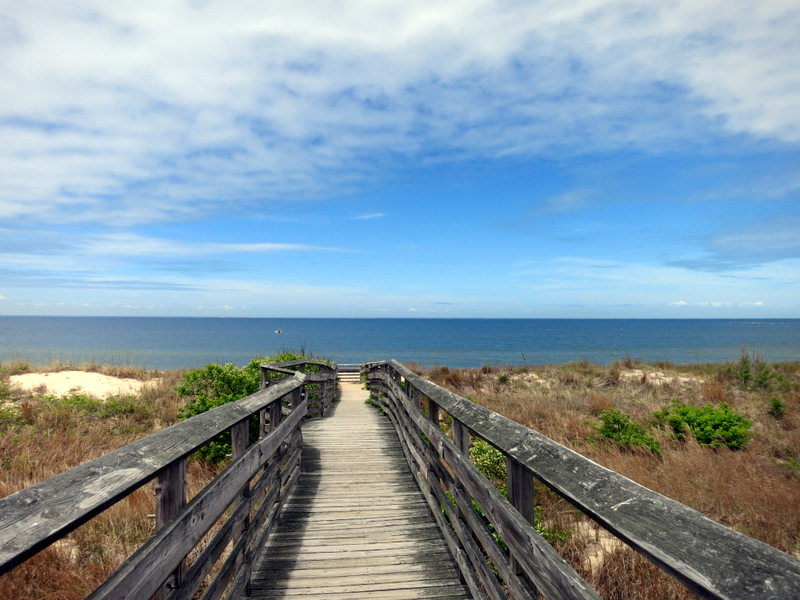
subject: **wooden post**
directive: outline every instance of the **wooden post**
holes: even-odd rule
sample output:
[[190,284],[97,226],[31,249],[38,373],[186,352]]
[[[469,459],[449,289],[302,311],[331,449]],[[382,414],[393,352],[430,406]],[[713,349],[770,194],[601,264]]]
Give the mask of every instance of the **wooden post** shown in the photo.
[[269,433],[268,418],[268,410],[269,409],[265,408],[259,411],[259,438],[263,438]]
[[[506,459],[507,473],[507,490],[508,500],[525,519],[533,525],[535,521],[535,502],[533,480],[533,474],[526,466],[507,455]],[[512,554],[510,558],[510,565],[517,575],[524,574],[519,563]]]
[[[175,517],[186,504],[186,460],[182,459],[173,463],[158,473],[155,489],[156,511],[156,531],[161,530],[171,519]],[[182,584],[185,567],[185,559],[164,583],[157,594],[158,600],[164,600],[172,590],[177,588]]]
[[437,428],[439,428],[439,422],[440,416],[439,405],[434,402],[431,398],[428,398],[428,416],[430,420],[434,423]]
[[234,460],[243,454],[249,445],[249,418],[231,427],[232,441],[232,458]]
[[455,418],[452,418],[452,424],[453,440],[454,444],[460,453],[468,457],[469,456],[470,442],[469,429],[462,422]]
[[[232,447],[232,460],[235,460],[244,454],[249,445],[249,418],[231,427]],[[250,518],[248,514],[244,519],[241,526],[241,530],[235,532],[232,538],[232,542],[234,546],[241,537],[248,534],[250,523]],[[237,508],[241,503],[249,501],[250,491],[250,482],[244,484],[239,497],[233,504],[233,509]],[[242,558],[243,568],[249,569],[250,551],[250,542],[248,541],[244,548],[244,555]],[[245,593],[249,595],[250,587],[249,572],[247,580],[245,584]]]
[[302,403],[305,390],[305,386],[300,386],[294,390],[291,394],[292,401],[291,399],[293,409],[298,407]]
[[279,424],[281,420],[282,414],[282,399],[278,399],[269,405],[269,409],[270,431],[275,431]]
[[269,384],[269,380],[267,377],[266,369],[262,366],[260,369],[260,389],[265,389]]

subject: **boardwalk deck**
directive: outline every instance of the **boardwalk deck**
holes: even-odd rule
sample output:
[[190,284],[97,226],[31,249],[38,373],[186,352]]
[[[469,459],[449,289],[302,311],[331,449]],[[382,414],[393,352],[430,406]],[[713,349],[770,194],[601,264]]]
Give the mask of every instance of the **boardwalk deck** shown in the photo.
[[301,597],[309,600],[326,598],[392,600],[421,599],[464,600],[472,597],[467,587],[460,582],[458,571],[439,530],[409,471],[395,433],[388,420],[363,403],[368,394],[357,384],[343,383],[341,400],[329,417],[308,422],[304,427],[303,471],[296,490],[284,509],[280,527],[254,565],[251,597],[269,599]]

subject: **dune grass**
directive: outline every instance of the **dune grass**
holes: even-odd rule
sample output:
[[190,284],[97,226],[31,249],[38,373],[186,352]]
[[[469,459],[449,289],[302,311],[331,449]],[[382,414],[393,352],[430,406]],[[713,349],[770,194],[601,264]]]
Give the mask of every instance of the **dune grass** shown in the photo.
[[[124,367],[93,365],[50,365],[38,367],[19,361],[0,365],[0,496],[1,498],[109,452],[175,423],[180,402],[175,391],[182,375],[181,371],[160,372]],[[150,483],[119,502],[60,541],[0,578],[0,598],[72,600],[86,597],[128,556],[152,535],[154,528],[154,484]],[[136,394],[98,399],[82,393],[72,393],[62,396],[24,390],[10,384],[8,378],[15,374],[72,370],[77,368],[120,377],[140,379],[149,382]],[[187,493],[191,499],[219,470],[215,466],[200,460],[190,460],[187,471]]]
[[[796,556],[800,549],[800,363],[767,364],[744,355],[739,361],[724,365],[643,364],[631,359],[604,366],[583,361],[560,366],[421,369],[417,364],[408,366],[439,384],[527,426],[656,491],[688,505],[717,521]],[[0,498],[173,424],[182,403],[175,392],[183,371],[156,372],[128,367],[59,364],[38,367],[20,361],[0,366]],[[151,483],[0,579],[0,598],[48,598],[69,600],[84,597],[152,534],[154,504]],[[626,598],[693,599],[693,595],[646,560],[617,541],[540,484],[536,490],[542,529],[562,555],[607,599]],[[678,441],[670,429],[652,425],[653,414],[670,406],[672,399],[690,406],[726,405],[752,422],[750,439],[741,451],[703,446],[690,436]],[[9,384],[9,375],[80,368],[150,382],[136,395],[113,397],[102,402],[79,393],[60,397],[22,390]],[[623,413],[659,442],[660,455],[638,446],[626,446],[597,435],[602,412],[614,409]],[[218,469],[206,461],[190,460],[187,473],[189,498],[198,492]]]
[[[643,364],[631,359],[606,366],[578,362],[560,366],[516,367],[485,367],[481,369],[414,369],[434,382],[530,428],[647,487],[694,508],[710,518],[795,556],[800,554],[800,362],[771,364],[743,352],[739,361],[723,365],[697,365]],[[693,594],[595,525],[542,485],[537,485],[537,499],[545,526],[572,532],[565,540],[554,544],[566,559],[596,588],[603,598],[643,598],[674,599],[695,598]],[[746,445],[739,450],[703,445],[692,435],[676,436],[670,427],[659,426],[653,414],[673,406],[673,399],[687,407],[724,406],[752,423]],[[601,415],[619,412],[659,444],[660,453],[641,446],[621,443],[598,435]]]

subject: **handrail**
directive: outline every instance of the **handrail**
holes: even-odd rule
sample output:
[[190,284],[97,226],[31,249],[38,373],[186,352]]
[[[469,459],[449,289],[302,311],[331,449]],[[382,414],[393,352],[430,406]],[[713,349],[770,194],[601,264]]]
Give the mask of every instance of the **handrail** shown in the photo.
[[[332,400],[336,368],[326,365],[326,372],[320,374],[291,371],[254,394],[188,419],[0,500],[0,572],[1,576],[147,483],[156,478],[156,534],[130,557],[89,596],[93,600],[116,598],[149,598],[156,594],[165,600],[192,599],[231,542],[234,546],[202,597],[218,598],[233,589],[246,592],[249,586],[250,557],[256,555],[266,542],[281,507],[297,480],[302,440],[300,428],[308,412],[309,401],[302,396],[312,380],[317,403],[326,404]],[[185,498],[186,457],[230,429],[232,436],[232,462],[203,490],[187,504]],[[217,522],[222,524],[190,565],[185,560]],[[260,418],[260,438],[251,446],[248,442],[249,419]]]
[[[703,598],[746,600],[800,598],[800,560],[717,523],[686,506],[654,492],[590,460],[540,434],[442,388],[417,375],[396,361],[365,364],[364,368],[374,394],[386,394],[383,403],[400,434],[408,440],[413,465],[422,475],[418,479],[438,506],[446,510],[460,551],[470,556],[470,571],[486,574],[483,553],[487,553],[515,597],[535,597],[530,582],[547,598],[588,598],[597,596],[575,581],[576,573],[551,552],[552,548],[533,530],[533,476]],[[468,461],[470,431],[505,454],[509,468],[508,503]],[[474,499],[508,545],[510,558],[493,548],[469,504]],[[453,418],[453,442],[438,427],[440,410]],[[497,598],[496,583],[484,578],[480,581],[490,597]],[[422,395],[428,398],[429,418],[419,410]],[[473,535],[482,542],[482,548],[474,549]],[[456,499],[457,508],[453,510],[451,497]],[[419,433],[426,435],[427,445]]]
[[270,385],[275,379],[271,379],[269,373],[276,373],[282,375],[291,375],[298,371],[303,372],[306,376],[305,394],[309,402],[308,416],[312,418],[323,417],[335,398],[336,378],[338,374],[338,366],[334,363],[304,359],[261,365],[261,385],[262,389]]

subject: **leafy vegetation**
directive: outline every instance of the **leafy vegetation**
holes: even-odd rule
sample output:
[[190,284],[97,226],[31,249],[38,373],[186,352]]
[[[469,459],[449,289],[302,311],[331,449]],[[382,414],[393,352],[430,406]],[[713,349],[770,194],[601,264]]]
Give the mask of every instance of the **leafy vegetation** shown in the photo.
[[600,438],[611,440],[621,446],[629,448],[634,447],[639,447],[647,449],[655,455],[661,455],[661,445],[640,425],[631,421],[629,415],[616,408],[612,408],[601,411],[599,418],[603,424],[595,427]]
[[671,408],[666,408],[654,414],[656,422],[669,425],[677,439],[684,439],[687,434],[692,434],[699,444],[716,448],[725,447],[735,450],[739,450],[744,448],[751,436],[749,430],[753,422],[733,411],[724,402],[718,409],[709,404],[699,407],[685,404],[673,399]]
[[761,353],[757,352],[749,353],[746,348],[742,348],[739,362],[727,365],[725,372],[730,379],[745,389],[775,389],[783,387],[784,379],[782,375],[768,364]]
[[[644,363],[631,357],[606,367],[583,361],[560,365],[486,366],[480,369],[428,369],[423,376],[466,398],[526,426],[655,491],[690,506],[710,518],[796,556],[800,556],[800,362],[769,363],[757,353],[744,352],[737,362],[700,364]],[[610,535],[578,514],[565,500],[543,486],[536,485],[537,508],[549,530],[573,531],[560,539],[548,537],[564,558],[604,597],[633,597],[647,599],[693,600],[697,597],[641,556],[614,543]],[[688,424],[679,425],[685,441],[678,440],[670,424],[653,418],[658,412],[673,415],[674,402],[691,408],[687,412],[703,414],[705,404],[718,411],[701,431],[706,432],[715,419],[721,423],[697,439]],[[611,433],[629,441],[636,439],[627,423],[636,424],[661,447],[660,456],[649,451],[628,451],[618,443],[595,443],[605,422],[597,417],[610,409],[619,409],[619,413],[605,413]],[[703,420],[686,414],[681,423]],[[747,440],[737,451],[718,451],[732,447]],[[501,375],[508,375],[508,385],[499,384]],[[699,443],[707,438],[713,445]]]
[[[303,359],[303,356],[291,353],[283,353],[273,357],[262,357],[253,359],[241,369],[233,363],[222,365],[215,363],[210,363],[205,366],[185,373],[176,389],[179,399],[188,399],[177,415],[180,420],[184,420],[255,393],[259,390],[261,379],[261,363],[277,363]],[[216,439],[199,450],[200,456],[216,464],[224,462],[231,455],[231,432],[225,432]],[[257,440],[259,435],[259,425],[256,419],[251,419],[249,425],[249,434],[251,443]],[[270,379],[280,377],[280,373],[267,373]]]
[[[507,498],[507,470],[505,456],[490,444],[482,439],[478,438],[472,441],[470,449],[470,459],[476,467],[498,490],[503,496]],[[534,527],[543,537],[551,543],[565,542],[571,534],[571,530],[560,527],[557,523],[553,524],[547,524],[541,505],[535,505],[534,510]],[[496,541],[507,551],[506,545],[474,500],[472,504],[477,513],[483,518]]]

